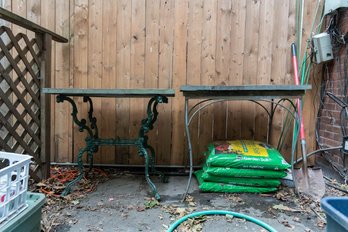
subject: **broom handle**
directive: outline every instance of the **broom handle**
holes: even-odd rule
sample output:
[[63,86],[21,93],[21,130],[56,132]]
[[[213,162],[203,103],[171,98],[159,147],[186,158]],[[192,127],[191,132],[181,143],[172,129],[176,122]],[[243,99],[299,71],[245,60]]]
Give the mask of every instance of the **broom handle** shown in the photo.
[[[298,115],[300,119],[300,135],[301,145],[303,164],[303,172],[306,179],[308,179],[307,165],[307,161],[306,142],[305,137],[303,120],[302,111],[302,101],[299,99],[297,99]],[[294,73],[294,77],[295,85],[300,85],[300,83],[298,73],[298,66],[296,54],[296,47],[294,43],[292,43],[291,47],[292,53],[292,57]]]
[[[300,83],[298,73],[298,66],[296,52],[296,47],[294,43],[292,43],[291,47],[292,53],[292,57],[294,73],[294,77],[295,85],[300,85]],[[298,113],[299,118],[301,119],[300,122],[300,139],[303,140],[305,139],[304,127],[303,123],[302,110],[302,105],[300,99],[297,99]]]

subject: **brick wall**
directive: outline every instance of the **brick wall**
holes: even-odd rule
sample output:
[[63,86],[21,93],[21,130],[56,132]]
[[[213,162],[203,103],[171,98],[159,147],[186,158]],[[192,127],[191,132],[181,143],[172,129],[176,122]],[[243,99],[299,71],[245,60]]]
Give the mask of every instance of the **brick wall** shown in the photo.
[[[343,44],[339,45],[334,45],[334,53],[335,59],[323,65],[323,72],[322,89],[326,90],[321,92],[322,100],[322,104],[318,119],[318,141],[321,146],[327,147],[340,146],[342,143],[342,134],[340,116],[342,108],[326,95],[327,92],[330,92],[340,99],[348,103],[347,95],[345,93],[346,83],[348,80],[348,46]],[[342,34],[348,33],[348,10],[340,10],[338,13],[337,27]],[[339,150],[324,154],[325,158],[331,160],[335,166],[336,166],[343,171],[343,155]],[[330,16],[326,16],[326,23],[329,20]],[[346,161],[346,167],[348,167],[348,163]]]

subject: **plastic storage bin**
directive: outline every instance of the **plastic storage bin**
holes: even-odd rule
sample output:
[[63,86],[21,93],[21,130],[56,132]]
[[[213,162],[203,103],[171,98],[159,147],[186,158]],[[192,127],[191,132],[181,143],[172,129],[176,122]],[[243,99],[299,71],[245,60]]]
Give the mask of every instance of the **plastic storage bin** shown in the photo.
[[326,231],[329,232],[348,232],[348,197],[326,197],[321,200],[321,206],[325,213],[327,218],[327,224]]
[[31,160],[31,156],[4,152],[0,152],[0,226],[8,220],[14,217],[22,211],[27,207],[26,200],[26,196],[28,184],[29,167]]
[[45,195],[40,193],[34,193],[28,192],[27,195],[26,200],[28,207],[23,211],[15,217],[5,223],[2,227],[0,225],[0,232],[41,232],[41,214],[42,216],[41,209],[45,202]]

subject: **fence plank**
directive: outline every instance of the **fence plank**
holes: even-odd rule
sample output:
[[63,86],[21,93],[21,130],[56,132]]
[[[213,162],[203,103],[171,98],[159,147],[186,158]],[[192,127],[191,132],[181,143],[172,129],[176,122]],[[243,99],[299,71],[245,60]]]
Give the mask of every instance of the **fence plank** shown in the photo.
[[[96,76],[90,76],[91,86],[95,88],[95,83],[103,88],[115,88],[117,75],[116,72],[116,27],[117,19],[115,16],[117,12],[117,2],[112,0],[102,1],[102,25],[99,21],[99,26],[101,26],[99,33],[101,33],[102,41],[102,51],[101,57],[95,57],[95,59],[102,59],[96,62],[102,62],[102,69],[100,79]],[[110,138],[114,137],[116,126],[116,111],[114,107],[116,103],[116,99],[101,99],[101,110],[97,119],[100,135],[106,138]],[[103,163],[115,163],[115,147],[111,146],[104,146],[100,148],[101,155],[100,160]],[[94,24],[94,21],[90,22]],[[94,102],[97,99],[93,99]]]
[[[88,63],[88,88],[101,88],[102,84],[102,77],[104,77],[103,68],[103,42],[95,42],[98,41],[103,41],[104,37],[103,30],[103,2],[96,0],[89,0],[89,23],[88,27],[89,31],[88,36],[88,46],[89,50]],[[96,117],[100,132],[104,132],[102,130],[108,122],[100,119],[102,119],[102,100],[99,98],[95,98],[93,101],[93,111],[94,117]],[[104,160],[102,156],[109,156],[113,157],[113,155],[106,152],[103,155],[100,148],[94,155],[94,163],[101,163],[101,160]],[[110,78],[117,77],[115,75]]]
[[[225,0],[219,0],[218,3],[217,30],[216,31],[216,74],[214,82],[215,85],[229,85],[230,70],[229,68],[230,64],[231,52],[230,53],[231,47],[231,28],[232,6],[232,2]],[[227,103],[223,102],[221,103],[216,103],[214,106],[214,140],[222,140],[226,139],[226,133],[227,107]]]
[[[220,25],[217,29],[218,21],[217,23],[218,10],[219,12],[218,6],[221,7],[220,2],[216,1],[204,1],[203,11],[202,44],[201,67],[201,79],[200,81],[201,85],[214,85],[214,80],[218,79],[216,73],[217,68],[218,64],[217,60],[218,58],[216,50],[221,48],[217,48],[220,44],[221,41],[217,40],[217,39],[222,31],[219,30],[226,26],[228,26],[222,30],[229,34],[230,30],[228,24]],[[211,107],[208,107],[200,112],[200,119],[201,125],[199,129],[199,135],[198,133],[200,144],[198,154],[202,154],[207,149],[207,145],[213,140],[213,133],[216,133],[214,125],[218,125],[214,117],[218,114],[218,112],[214,113],[215,108]],[[202,164],[204,160],[204,156],[200,155],[197,164]],[[226,76],[230,75],[227,71]],[[216,28],[216,30],[212,30],[212,28]],[[225,42],[229,44],[229,40]],[[224,125],[226,123],[220,122]],[[228,5],[231,7],[231,4]],[[222,35],[222,37],[226,34]]]
[[[173,58],[173,46],[174,42],[173,40],[174,32],[173,34],[174,26],[174,13],[175,1],[171,0],[170,1],[162,0],[160,6],[160,24],[159,47],[159,88],[172,88],[173,64],[172,66]],[[172,121],[171,115],[172,99],[169,99],[168,104],[162,104],[158,106],[159,113],[158,126],[158,133],[159,137],[163,137],[168,138],[162,140],[158,147],[156,161],[161,164],[170,162],[170,153],[172,144],[170,139],[172,132],[172,127],[170,122]]]
[[[131,1],[126,0],[118,1],[117,12],[117,38],[116,42],[117,52],[116,66],[117,74],[116,84],[117,88],[130,88],[130,74],[131,70],[130,53],[131,29]],[[130,116],[130,112],[129,99],[117,99],[116,102],[116,135],[122,138],[126,138],[130,136],[129,131]],[[116,157],[117,163],[129,164],[129,147],[116,147]]]
[[[289,4],[287,1],[274,1],[274,9],[278,9],[274,13],[274,18],[276,19],[273,24],[272,47],[272,57],[271,80],[270,80],[271,84],[284,84],[285,80],[284,79],[286,71],[286,59],[284,56],[285,53],[291,56],[289,46],[291,46],[287,44],[288,28],[283,26],[287,24],[288,20],[288,16]],[[273,120],[272,131],[270,142],[273,146],[277,146],[279,138],[281,134],[283,123],[283,114],[284,112],[282,108],[278,107],[275,116]]]
[[[145,55],[145,2],[133,0],[132,3],[131,29],[130,54],[131,62],[130,81],[130,85],[133,88],[144,88],[145,60],[144,61]],[[143,99],[130,99],[129,107],[131,112],[129,128],[131,138],[137,138],[141,122],[145,115],[145,105],[147,102]],[[130,147],[130,159],[132,164],[144,164],[144,159],[138,155],[137,149],[134,147]]]
[[[40,135],[42,140],[41,151],[41,160],[45,162],[45,166],[42,170],[42,177],[47,179],[50,175],[50,155],[51,147],[50,149],[51,141],[50,137],[51,133],[51,125],[50,102],[50,98],[48,95],[44,95],[41,91],[40,96],[40,101],[41,105],[40,109],[41,121],[41,131]],[[51,70],[52,64],[51,66],[52,39],[51,35],[46,34],[40,37],[42,37],[43,52],[42,57],[43,57],[40,70],[41,72],[41,88],[46,88],[51,86]]]
[[[189,2],[189,8],[188,29],[187,48],[188,46],[187,55],[187,63],[186,84],[191,85],[200,85],[201,57],[201,45],[203,13],[203,1],[198,0],[194,0]],[[198,137],[199,131],[199,115],[197,115],[192,121],[190,125],[193,155],[194,161],[201,156],[198,153],[200,145]],[[190,101],[189,107],[191,107],[198,102],[196,101]]]
[[[88,0],[78,0],[73,3],[74,17],[73,34],[74,32],[73,44],[73,57],[74,61],[73,72],[73,86],[76,88],[88,88],[87,84],[88,82],[87,78],[88,64],[88,34],[87,36],[88,28]],[[76,162],[77,155],[80,149],[85,146],[85,142],[86,132],[79,132],[78,126],[74,125],[73,136],[73,160]],[[78,109],[80,119],[81,117],[86,118],[87,114],[87,107],[82,98],[78,98],[75,102]]]
[[[245,42],[244,51],[244,56],[243,85],[256,84],[257,76],[257,58],[258,50],[259,28],[259,21],[260,1],[256,1],[248,0],[247,2],[246,15],[245,28],[246,26],[244,38]],[[255,107],[254,103],[244,101],[242,104],[242,129],[241,138],[246,139],[254,139],[255,133]]]
[[[145,53],[145,75],[144,86],[147,88],[159,88],[159,46],[160,40],[159,36],[160,30],[160,1],[156,0],[150,0],[146,2],[146,11],[145,20],[146,26]],[[159,140],[158,135],[158,125],[156,124],[150,134],[148,142],[157,152],[158,150],[158,144]],[[157,153],[157,158],[159,155]]]
[[[243,85],[244,55],[244,50],[245,42],[244,38],[245,32],[246,8],[247,5],[245,0],[240,0],[233,4],[232,5],[231,30],[231,48],[230,73],[231,73],[230,82],[236,85]],[[242,121],[242,104],[236,101],[228,103],[227,137],[231,139],[237,139],[241,138],[242,126],[241,119]]]
[[[72,160],[72,137],[71,139],[72,127],[73,127],[71,117],[66,117],[66,115],[70,115],[72,111],[71,105],[67,104],[57,103],[54,101],[52,109],[54,111],[57,118],[54,122],[55,134],[54,132],[55,157],[60,157],[62,162],[68,162]],[[66,59],[66,56],[70,54],[69,44],[56,43],[54,48],[55,54],[54,78],[53,85],[57,88],[64,88],[69,87],[69,82],[70,66],[69,59]],[[67,23],[69,22],[69,2],[65,1],[64,0],[64,4],[54,3],[54,0],[49,2],[46,7],[53,7],[49,4],[56,4],[57,11],[55,17],[55,31],[60,34],[69,39],[69,28]],[[47,18],[52,18],[49,14]],[[56,98],[52,97],[53,101]]]
[[180,165],[187,162],[187,152],[185,151],[184,122],[184,116],[182,104],[185,101],[182,95],[179,91],[180,86],[186,81],[186,73],[187,69],[186,62],[187,47],[181,45],[186,44],[187,38],[188,10],[189,0],[184,0],[182,1],[175,1],[175,14],[174,37],[173,67],[173,87],[176,92],[176,97],[171,99],[172,103],[172,118],[173,122],[172,131],[173,129],[171,140],[172,144],[171,149],[171,158],[169,163],[173,165]]
[[[257,67],[256,82],[258,84],[269,84],[270,78],[272,58],[272,36],[273,24],[274,0],[269,0],[267,1],[261,1],[260,6],[260,15],[259,19],[260,23],[259,30],[259,49],[257,61],[258,69]],[[266,111],[259,106],[256,106],[255,113],[255,140],[265,142],[267,142],[268,136],[268,123],[269,119]],[[261,103],[266,109],[270,110],[270,103]]]
[[[36,24],[40,24],[41,12],[41,4],[40,0],[27,0],[27,5],[26,9],[27,9],[26,15],[26,19],[27,19]],[[29,31],[28,29],[27,34],[30,37],[34,37],[35,35],[36,34],[32,31]]]

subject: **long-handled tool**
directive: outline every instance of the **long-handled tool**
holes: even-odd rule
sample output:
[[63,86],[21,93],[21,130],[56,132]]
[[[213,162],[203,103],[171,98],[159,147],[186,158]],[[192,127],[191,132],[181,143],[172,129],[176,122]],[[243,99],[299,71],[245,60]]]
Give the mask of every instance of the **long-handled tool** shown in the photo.
[[[297,99],[297,104],[298,116],[300,120],[300,124],[299,126],[300,132],[299,132],[301,144],[302,162],[302,168],[294,170],[294,180],[296,192],[301,192],[310,195],[317,200],[320,200],[325,193],[325,184],[322,172],[320,168],[308,169],[307,162],[307,152],[302,113],[302,101],[299,99]],[[292,57],[294,73],[294,77],[295,85],[300,85],[300,82],[298,72],[298,66],[296,54],[296,47],[294,43],[291,46],[292,53]]]

